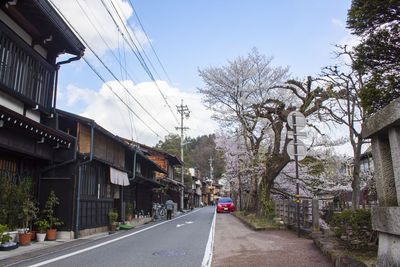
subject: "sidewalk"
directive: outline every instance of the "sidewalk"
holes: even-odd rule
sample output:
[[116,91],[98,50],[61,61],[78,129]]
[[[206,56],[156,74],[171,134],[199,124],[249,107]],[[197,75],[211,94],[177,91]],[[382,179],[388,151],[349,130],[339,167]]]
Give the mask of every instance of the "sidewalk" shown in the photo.
[[307,267],[312,266],[325,267],[332,266],[330,260],[319,252],[319,250],[313,245],[313,241],[303,238],[298,238],[296,234],[285,230],[277,230],[255,231],[248,228],[240,220],[229,214],[217,214],[215,230],[212,267],[227,266],[262,266],[277,267],[284,266],[288,267],[292,266],[298,267],[302,266]]
[[[5,266],[19,262],[30,258],[34,258],[39,256],[57,251],[59,251],[82,244],[91,242],[104,237],[110,236],[108,231],[81,237],[77,239],[67,240],[62,239],[58,239],[55,241],[48,241],[40,242],[32,241],[31,245],[25,246],[21,246],[16,249],[8,251],[0,251],[0,266]],[[139,227],[150,222],[152,220],[148,218],[143,218],[141,219],[133,220],[130,222],[125,223],[135,227]],[[178,211],[173,215],[176,217],[188,212],[190,211],[185,209],[183,212]],[[118,231],[117,233],[123,234],[125,231]]]
[[108,232],[103,232],[87,236],[82,237],[78,239],[68,240],[58,239],[55,241],[48,241],[40,242],[32,241],[31,245],[25,246],[21,246],[16,249],[8,251],[0,251],[0,266],[5,266],[19,262],[28,259],[37,257],[46,254],[76,246],[81,244],[90,242],[110,235]]

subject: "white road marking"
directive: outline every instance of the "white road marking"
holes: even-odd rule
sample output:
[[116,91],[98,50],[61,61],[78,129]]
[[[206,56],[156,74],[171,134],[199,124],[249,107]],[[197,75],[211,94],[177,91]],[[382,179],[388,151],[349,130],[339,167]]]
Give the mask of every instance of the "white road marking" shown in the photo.
[[118,241],[137,234],[153,228],[163,224],[166,223],[170,222],[183,217],[194,213],[200,211],[200,209],[194,211],[184,215],[175,218],[171,220],[167,220],[158,224],[149,227],[132,233],[130,234],[119,237],[99,244],[83,249],[67,254],[51,259],[31,265],[29,266],[32,267],[36,267],[46,265],[50,263],[64,259],[84,252],[89,251],[102,246]]
[[187,221],[189,222],[185,222],[185,224],[192,224],[194,222],[191,221]]
[[176,227],[178,228],[185,225],[186,224],[177,224]]
[[213,251],[214,235],[215,229],[216,211],[214,211],[214,215],[212,223],[210,230],[209,236],[206,248],[201,266],[204,267],[209,267],[211,266]]

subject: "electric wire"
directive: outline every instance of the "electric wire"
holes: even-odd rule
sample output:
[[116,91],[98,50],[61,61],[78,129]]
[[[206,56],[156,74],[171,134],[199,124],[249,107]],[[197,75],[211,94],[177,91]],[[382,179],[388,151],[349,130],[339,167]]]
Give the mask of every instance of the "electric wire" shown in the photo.
[[173,84],[170,78],[170,77],[167,72],[157,54],[150,40],[146,31],[145,30],[143,25],[133,4],[131,0],[129,0],[130,5],[132,8],[139,24],[142,30],[145,35],[155,56],[163,71],[167,78],[171,85],[172,84]]
[[[147,55],[147,54],[141,43],[134,30],[133,28],[132,31],[131,31],[136,41],[137,45],[135,47],[139,46],[140,50],[138,48],[138,53],[140,53],[140,51],[143,51],[144,56],[147,60],[150,66],[153,70],[155,72],[156,76],[160,77],[156,69]],[[121,10],[120,6],[118,5],[120,11],[118,11],[112,0],[110,0],[110,2],[112,6],[120,21],[124,27],[127,34],[130,35],[130,32],[129,32],[127,27],[126,27],[124,22],[126,21],[128,25],[128,19],[126,18]],[[124,19],[124,21],[121,17],[120,13],[121,13]],[[132,39],[131,37],[131,41],[135,43]]]
[[[90,63],[84,56],[83,59],[86,63],[92,70],[103,82],[120,101],[139,119],[146,127],[158,137],[161,138],[161,136],[157,133],[138,116],[132,109],[112,88],[105,80],[95,68]],[[122,83],[115,76],[111,71],[99,57],[87,43],[82,37],[79,33],[72,25],[69,21],[60,11],[56,5],[51,1],[49,2],[51,2],[53,6],[62,17],[67,23],[72,30],[76,33],[85,45],[96,57],[102,64],[110,73],[122,86],[126,91],[130,93]],[[164,127],[155,120],[161,127],[169,133],[171,132],[167,131]],[[139,102],[138,104],[143,108]],[[148,110],[143,109],[146,111]],[[154,119],[152,116],[151,117]]]
[[[165,128],[162,124],[155,119],[153,115],[150,114],[147,110],[131,93],[126,87],[111,70],[98,55],[92,48],[76,30],[76,29],[72,27],[72,24],[71,26],[73,29],[82,40],[87,48],[88,48],[104,67],[112,76],[124,89],[132,98],[145,112],[147,114],[163,129],[168,133],[170,134],[171,132]],[[87,17],[87,13],[84,12],[84,13]],[[79,4],[78,0],[77,3]],[[64,19],[66,19],[65,16]]]
[[[122,65],[121,60],[121,56],[119,44],[119,33],[118,36],[118,59],[117,57],[106,40],[103,37],[96,25],[90,18],[90,17],[82,6],[79,2],[80,1],[76,0],[77,3],[81,10],[84,14],[88,20],[91,25],[95,30],[109,50],[115,59],[119,64],[121,73],[121,78],[123,78],[123,74],[122,69],[125,73],[125,80],[129,75],[129,77],[138,87],[139,85],[131,75],[128,71],[126,65],[126,57],[125,50],[124,41],[122,41],[123,48],[124,66]],[[131,134],[131,138],[133,141],[133,132],[132,125],[134,129],[135,127],[135,131],[136,133],[136,128],[130,112],[128,112],[128,115],[130,123],[129,126]],[[94,17],[93,14],[92,12],[92,16]],[[89,7],[88,10],[90,10]]]
[[86,63],[92,70],[103,82],[118,99],[134,114],[144,125],[158,137],[160,138],[162,137],[158,134],[149,126],[135,113],[129,105],[125,103],[125,102],[112,88],[105,80],[100,74],[91,64],[84,56],[83,59]]
[[[176,116],[168,102],[165,95],[163,94],[161,89],[157,83],[153,75],[147,65],[137,46],[133,40],[131,35],[127,28],[126,28],[125,24],[117,11],[116,10],[117,15],[122,23],[122,24],[126,31],[128,36],[132,43],[132,44],[126,39],[117,22],[105,3],[104,0],[101,0],[101,2],[116,26],[118,30],[124,38],[139,61],[141,65],[150,78],[155,84],[158,90],[162,96],[169,109],[177,123],[179,123],[179,122]],[[132,45],[133,45],[136,48],[133,48]],[[112,5],[114,4],[111,1]],[[137,52],[135,52],[135,49],[136,49]]]

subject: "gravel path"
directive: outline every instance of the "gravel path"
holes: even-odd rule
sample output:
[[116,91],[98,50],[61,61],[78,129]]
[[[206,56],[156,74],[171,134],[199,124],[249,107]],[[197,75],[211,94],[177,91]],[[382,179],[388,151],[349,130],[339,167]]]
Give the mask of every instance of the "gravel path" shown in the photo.
[[229,214],[217,214],[216,223],[212,267],[225,266],[269,266],[273,267],[278,266],[294,266],[298,267],[303,266],[316,266],[320,267],[333,266],[327,258],[319,252],[319,251],[313,244],[312,240],[297,237],[295,233],[283,230],[259,231],[252,231],[236,218]]

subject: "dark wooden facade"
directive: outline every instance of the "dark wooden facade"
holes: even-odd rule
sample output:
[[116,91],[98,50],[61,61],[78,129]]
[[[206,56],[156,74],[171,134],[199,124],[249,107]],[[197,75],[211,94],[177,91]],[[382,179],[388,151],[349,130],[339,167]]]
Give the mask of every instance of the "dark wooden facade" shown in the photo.
[[165,198],[169,198],[178,204],[178,209],[182,209],[180,202],[180,191],[184,189],[184,185],[180,181],[180,177],[174,177],[174,168],[183,165],[183,163],[179,157],[170,154],[154,148],[141,144],[135,143],[143,149],[146,153],[147,158],[153,161],[163,169],[163,172],[157,172],[156,170],[155,176],[157,181],[163,186],[167,186],[168,190],[166,192]]
[[[76,143],[75,137],[54,127],[54,114],[56,91],[56,78],[59,67],[62,63],[56,62],[58,56],[65,52],[71,54],[71,60],[78,60],[84,54],[84,47],[77,38],[47,1],[43,0],[6,1],[2,0],[0,4],[0,175],[0,179],[11,179],[16,182],[21,178],[30,178],[33,182],[36,196],[42,205],[47,198],[49,191],[55,187],[61,196],[68,190],[74,190],[70,182],[74,169],[67,164],[74,160]],[[57,215],[65,219],[64,212],[72,212],[72,205],[67,203],[63,210],[57,210]],[[60,174],[54,167],[64,165],[64,171]]]
[[[132,148],[115,136],[100,126],[90,119],[63,111],[57,109],[56,116],[57,124],[60,130],[67,132],[76,138],[76,144],[77,148],[75,158],[71,163],[73,172],[71,173],[70,186],[71,190],[65,196],[65,202],[72,206],[72,210],[67,221],[72,222],[65,226],[65,230],[74,231],[108,226],[108,212],[112,209],[121,214],[121,186],[116,184],[111,183],[110,169],[113,168],[127,174],[127,178],[132,175]],[[59,168],[61,172],[66,166],[61,166]]]
[[165,174],[167,173],[162,166],[159,165],[160,162],[153,161],[147,157],[148,153],[144,145],[122,138],[120,138],[132,147],[135,151],[133,155],[134,163],[133,163],[135,171],[130,179],[132,185],[124,188],[124,194],[126,201],[132,203],[136,213],[145,214],[152,214],[152,206],[154,202],[162,203],[165,200],[162,193],[157,190],[164,185],[157,179],[157,173]]

